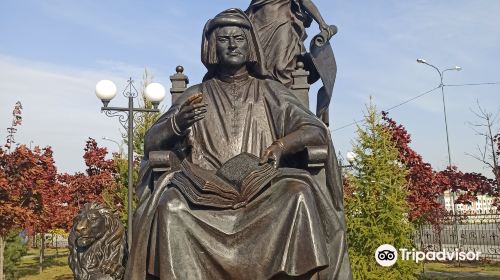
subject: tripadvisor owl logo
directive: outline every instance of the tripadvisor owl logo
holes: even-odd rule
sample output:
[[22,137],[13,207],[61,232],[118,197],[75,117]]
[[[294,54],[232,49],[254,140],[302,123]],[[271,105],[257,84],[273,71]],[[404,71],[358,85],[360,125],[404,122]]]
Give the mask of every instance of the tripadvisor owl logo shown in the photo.
[[375,258],[378,264],[382,266],[387,267],[393,266],[396,262],[398,257],[398,254],[396,248],[391,245],[387,244],[385,244],[378,247],[375,253]]
[[401,261],[411,261],[418,263],[426,260],[431,261],[479,261],[482,252],[476,251],[464,251],[457,248],[451,249],[444,248],[439,251],[425,251],[425,252],[414,249],[399,248],[398,250],[393,246],[388,244],[380,245],[375,252],[375,259],[378,264],[385,267],[390,267],[394,265],[398,259],[398,251],[399,251]]

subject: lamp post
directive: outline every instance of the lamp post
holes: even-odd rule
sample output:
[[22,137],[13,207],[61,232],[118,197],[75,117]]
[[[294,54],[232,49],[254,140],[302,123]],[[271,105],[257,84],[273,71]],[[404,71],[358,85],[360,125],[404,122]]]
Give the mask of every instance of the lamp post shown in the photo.
[[448,68],[442,71],[440,69],[433,65],[427,62],[423,59],[419,58],[416,62],[427,65],[435,69],[438,73],[440,77],[440,82],[439,87],[441,88],[442,98],[444,117],[445,123],[445,127],[447,144],[448,158],[448,163],[450,167],[452,165],[450,148],[449,137],[447,119],[446,106],[445,101],[444,86],[445,86],[443,82],[444,77],[444,73],[447,71],[455,70],[456,71],[460,71],[463,69],[459,66],[456,66],[452,68]]
[[346,158],[350,165],[351,166],[353,166],[356,160],[357,156],[357,154],[351,151],[346,154]]
[[349,169],[353,167],[357,157],[357,154],[351,151],[346,153],[346,159],[348,163],[347,165],[344,165],[343,161],[343,157],[340,151],[339,150],[338,156],[340,168],[347,168]]
[[[343,167],[350,169],[350,171],[355,170],[356,166],[356,162],[358,159],[358,154],[352,151],[348,151],[346,155],[346,159],[349,164]],[[360,173],[359,169],[357,169],[357,174],[355,175],[359,175]]]
[[122,143],[120,143],[117,141],[109,138],[103,137],[102,136],[102,140],[104,140],[109,141],[114,143],[118,146],[119,150],[120,158],[121,158],[123,154],[123,150]]
[[160,83],[152,83],[147,86],[145,90],[145,96],[148,101],[152,102],[153,106],[153,109],[140,108],[134,108],[134,99],[139,96],[137,89],[134,87],[132,77],[127,81],[127,85],[122,95],[128,99],[128,107],[108,107],[109,103],[116,95],[116,86],[112,81],[106,80],[99,81],[96,85],[96,94],[103,104],[101,111],[105,113],[108,117],[118,117],[121,125],[127,130],[128,138],[128,208],[128,233],[127,240],[129,248],[130,248],[132,241],[132,212],[133,180],[132,176],[133,172],[133,130],[134,112],[145,113],[159,113],[158,105],[165,98],[165,89]]
[[[446,139],[448,155],[448,166],[451,167],[452,165],[449,138],[446,107],[444,88],[445,86],[443,82],[445,72],[454,70],[455,71],[460,71],[463,69],[459,66],[457,66],[443,70],[442,71],[437,67],[429,63],[425,60],[421,58],[415,60],[419,63],[424,64],[433,68],[438,72],[440,78],[440,82],[439,87],[441,88],[444,119],[445,125]],[[454,216],[456,216],[457,211],[455,201],[455,192],[451,190],[452,194],[452,211]],[[459,233],[458,224],[455,217],[455,228],[457,236],[457,244],[460,249],[460,238]]]

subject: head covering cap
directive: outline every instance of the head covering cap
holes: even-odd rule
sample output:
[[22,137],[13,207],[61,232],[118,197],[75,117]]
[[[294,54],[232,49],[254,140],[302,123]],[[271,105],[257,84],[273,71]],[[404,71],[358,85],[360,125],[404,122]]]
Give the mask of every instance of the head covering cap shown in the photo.
[[234,9],[229,9],[222,12],[217,15],[212,19],[208,21],[208,32],[212,31],[216,27],[228,26],[228,25],[232,26],[236,25],[237,26],[244,27],[250,29],[252,28],[252,24],[246,14],[239,9],[233,8]]
[[209,62],[209,55],[210,51],[209,47],[216,47],[214,46],[209,46],[209,39],[212,32],[215,29],[219,27],[230,26],[237,26],[248,29],[251,36],[251,38],[247,38],[249,44],[253,44],[253,51],[255,51],[255,55],[257,62],[250,65],[249,70],[253,75],[261,77],[266,77],[266,71],[264,68],[263,52],[260,46],[260,42],[255,31],[252,23],[246,14],[241,10],[237,8],[232,8],[224,11],[215,16],[214,18],[207,21],[204,28],[202,41],[201,56],[202,62],[208,70],[208,72],[205,76],[204,80],[213,77],[215,65],[211,65]]

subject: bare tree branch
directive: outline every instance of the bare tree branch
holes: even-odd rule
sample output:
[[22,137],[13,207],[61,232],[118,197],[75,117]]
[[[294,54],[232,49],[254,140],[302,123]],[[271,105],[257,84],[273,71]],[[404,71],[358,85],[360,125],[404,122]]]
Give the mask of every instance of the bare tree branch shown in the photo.
[[493,165],[487,161],[481,158],[476,155],[468,153],[464,153],[467,155],[483,163],[489,167],[489,168],[493,168]]
[[500,182],[500,178],[498,178],[497,170],[499,169],[498,164],[499,158],[499,153],[497,150],[497,143],[495,138],[497,134],[493,134],[495,124],[497,123],[498,119],[499,110],[494,114],[487,111],[480,105],[479,100],[476,100],[477,105],[477,109],[475,110],[470,109],[473,114],[479,119],[478,123],[467,122],[476,135],[483,136],[485,141],[483,150],[479,145],[476,146],[479,156],[468,153],[465,154],[481,162],[486,166],[492,169],[498,182]]

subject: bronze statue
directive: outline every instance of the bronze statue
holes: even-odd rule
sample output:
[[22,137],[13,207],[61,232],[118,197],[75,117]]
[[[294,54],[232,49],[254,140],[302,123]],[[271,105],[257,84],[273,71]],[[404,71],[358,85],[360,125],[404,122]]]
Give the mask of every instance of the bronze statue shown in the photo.
[[114,280],[123,279],[127,257],[127,247],[125,230],[121,222],[110,209],[104,207],[96,203],[88,203],[81,209],[79,213],[74,219],[73,226],[69,236],[68,242],[70,253],[68,259],[70,268],[72,269],[75,279],[80,280]]
[[310,26],[313,20],[317,22],[321,32],[325,34],[324,37],[327,41],[336,33],[336,27],[328,25],[323,18],[315,4],[310,0],[252,0],[246,11],[260,39],[264,55],[264,60],[265,68],[273,78],[288,87],[292,85],[292,72],[296,69],[296,65],[298,57],[306,53],[304,42],[307,36],[305,29]]
[[[296,98],[287,87],[276,81],[265,79],[264,58],[255,30],[246,14],[238,9],[228,9],[207,22],[203,32],[202,61],[208,70],[202,83],[191,87],[176,100],[168,111],[150,128],[145,137],[145,155],[136,192],[140,200],[134,218],[134,234],[124,279],[351,279],[345,232],[341,178],[338,165],[327,127]],[[158,152],[168,152],[166,158],[170,163],[159,177],[157,171]],[[322,169],[309,168],[308,161],[316,158],[315,154],[322,155]]]

